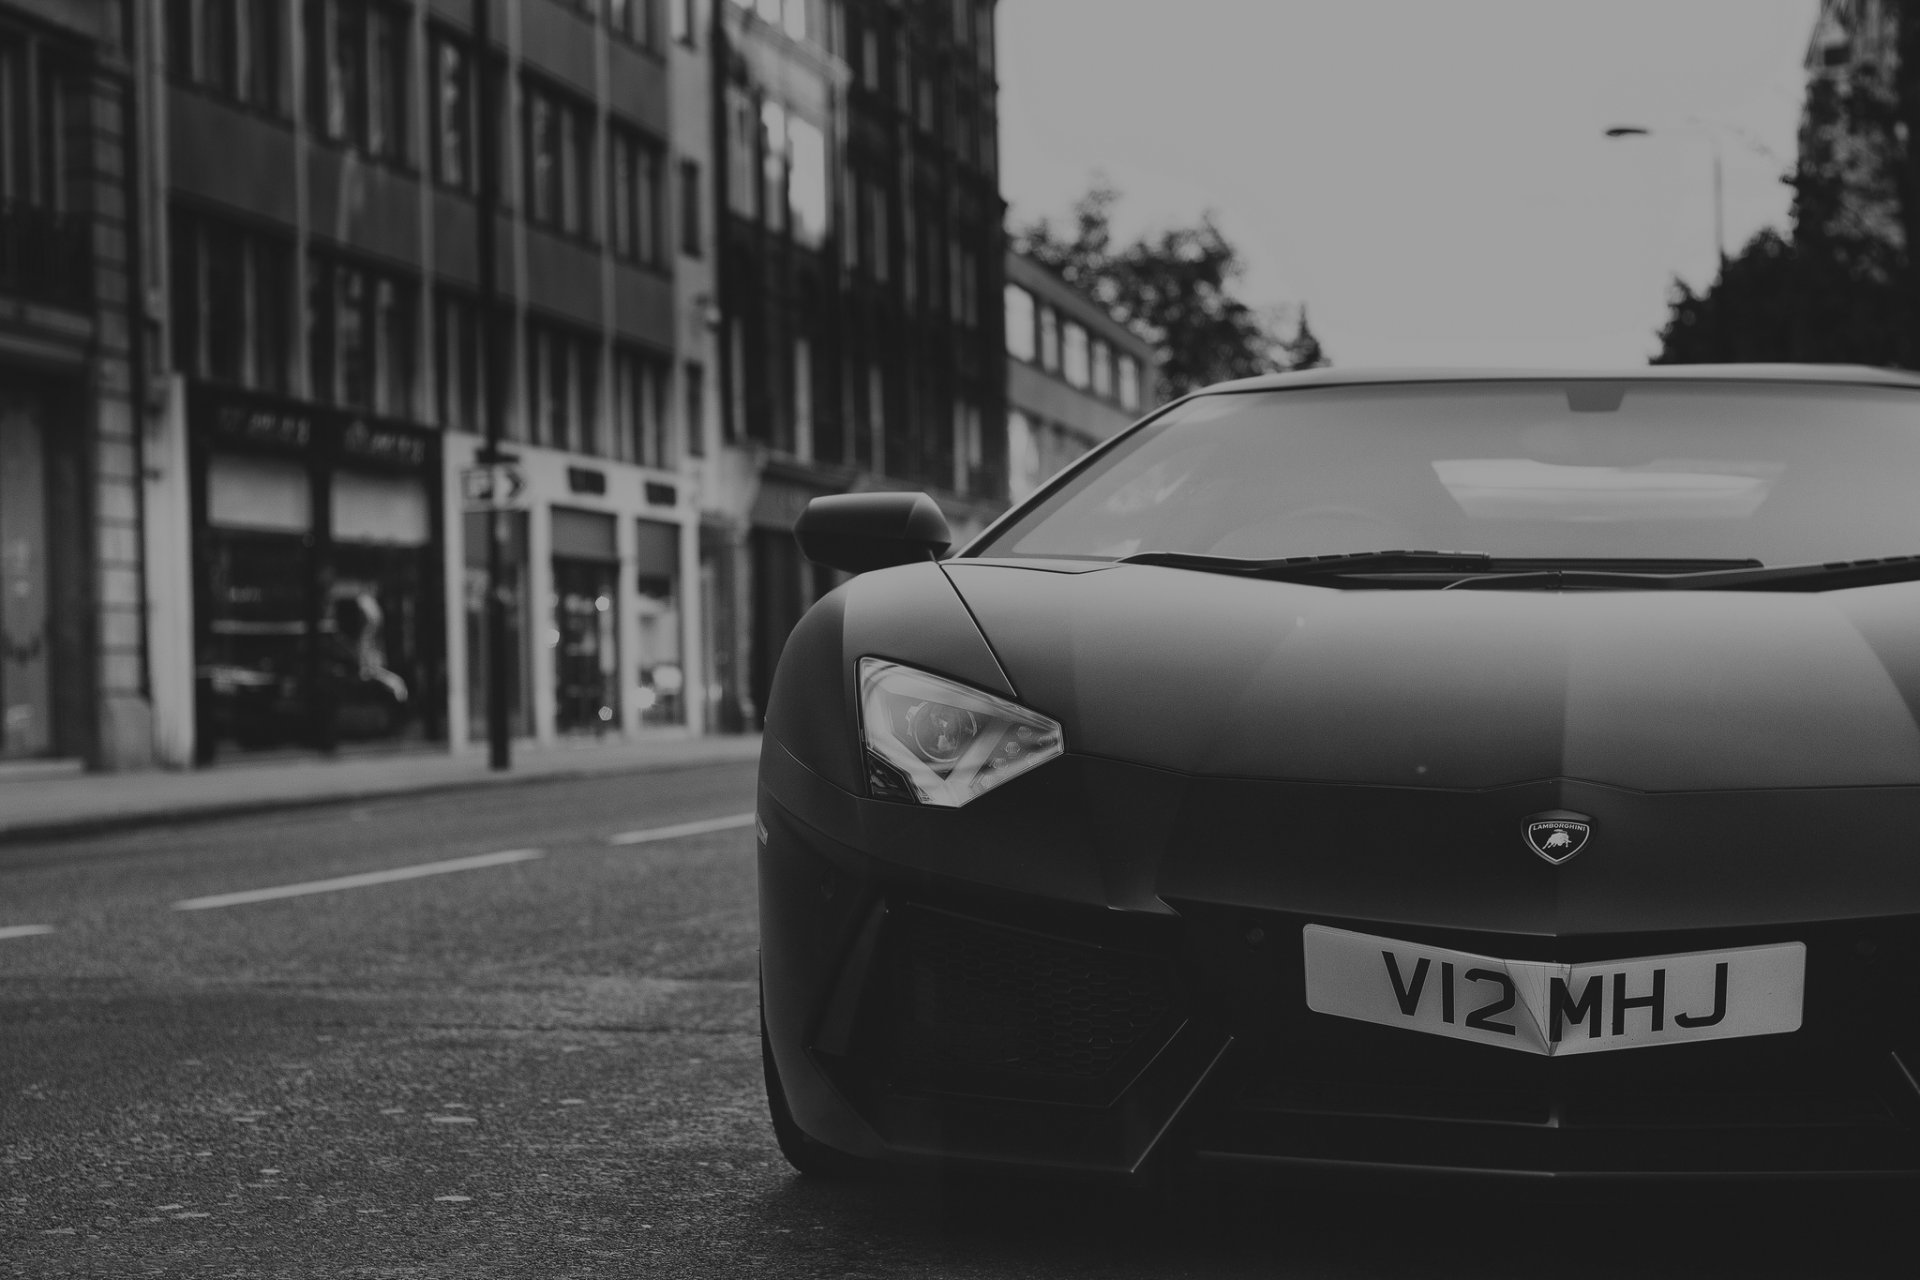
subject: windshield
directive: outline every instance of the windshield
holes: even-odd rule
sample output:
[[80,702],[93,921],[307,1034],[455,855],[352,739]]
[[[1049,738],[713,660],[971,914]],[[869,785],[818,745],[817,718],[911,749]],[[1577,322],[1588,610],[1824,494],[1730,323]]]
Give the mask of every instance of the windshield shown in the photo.
[[970,554],[993,556],[1117,558],[1152,551],[1258,559],[1398,548],[1456,548],[1509,557],[1755,559],[1773,565],[1920,553],[1920,395],[1900,389],[1821,384],[1649,383],[1518,382],[1391,385],[1221,394],[1197,397],[1137,431]]

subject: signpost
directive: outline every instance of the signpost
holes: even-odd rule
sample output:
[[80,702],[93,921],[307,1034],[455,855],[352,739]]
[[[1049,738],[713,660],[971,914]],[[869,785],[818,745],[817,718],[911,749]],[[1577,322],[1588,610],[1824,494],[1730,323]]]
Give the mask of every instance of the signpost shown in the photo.
[[505,508],[498,498],[506,490],[517,496],[525,484],[502,451],[506,353],[498,295],[497,223],[500,200],[500,164],[497,103],[499,82],[492,33],[493,0],[479,0],[473,6],[476,55],[472,64],[476,84],[477,224],[475,240],[484,388],[482,412],[485,445],[476,460],[487,468],[487,514],[486,695],[490,768],[503,771],[511,767],[507,654],[508,617],[503,578],[503,543],[509,534]]
[[524,509],[525,477],[512,459],[498,463],[464,468],[461,473],[463,499],[468,511],[517,510]]

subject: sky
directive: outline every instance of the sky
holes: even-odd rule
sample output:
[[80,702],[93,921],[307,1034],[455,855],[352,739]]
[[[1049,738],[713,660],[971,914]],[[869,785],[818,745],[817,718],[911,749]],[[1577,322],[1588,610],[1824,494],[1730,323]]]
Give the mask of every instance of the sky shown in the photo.
[[[1253,305],[1302,304],[1336,365],[1638,366],[1656,351],[1674,276],[1702,288],[1715,272],[1714,148],[1723,156],[1726,238],[1731,253],[1764,226],[1786,227],[1806,47],[1818,0],[1000,0],[998,11],[1001,167],[1010,227],[1037,216],[1063,216],[1098,173],[1122,190],[1116,228],[1127,236],[1213,212],[1248,264],[1240,294]],[[1609,141],[1602,131],[1615,123],[1648,127],[1652,136]]]

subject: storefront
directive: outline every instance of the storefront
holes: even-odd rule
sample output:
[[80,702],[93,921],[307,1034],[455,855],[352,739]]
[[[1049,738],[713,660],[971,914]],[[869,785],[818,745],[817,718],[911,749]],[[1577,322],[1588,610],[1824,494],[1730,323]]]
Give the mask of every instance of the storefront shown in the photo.
[[[698,582],[698,541],[693,506],[680,478],[654,469],[512,442],[505,448],[519,485],[513,509],[504,512],[500,591],[508,603],[509,722],[515,736],[548,742],[566,738],[629,737],[658,730],[706,728],[701,665],[689,655],[690,637],[698,636],[697,600],[688,600],[688,582]],[[472,745],[486,738],[487,627],[486,512],[471,509],[448,523],[466,580],[448,606],[466,611],[449,663],[464,693],[450,709],[458,739]],[[480,443],[474,436],[447,435],[444,491],[458,504],[463,473],[473,467]]]
[[617,523],[614,515],[557,506],[551,509],[553,608],[551,643],[554,658],[555,728],[560,734],[599,733],[618,728],[621,703],[619,615],[616,609],[620,572]]
[[56,431],[53,423],[63,408],[72,412],[72,397],[55,386],[0,369],[0,530],[0,761],[81,753],[85,670],[75,656],[84,652],[78,623],[86,605],[79,592],[78,548],[86,546],[79,523],[82,509],[77,500],[79,463],[71,432]]
[[439,439],[437,432],[276,397],[192,382],[187,400],[193,491],[197,756],[204,763],[235,752],[443,741],[445,737],[445,679]]

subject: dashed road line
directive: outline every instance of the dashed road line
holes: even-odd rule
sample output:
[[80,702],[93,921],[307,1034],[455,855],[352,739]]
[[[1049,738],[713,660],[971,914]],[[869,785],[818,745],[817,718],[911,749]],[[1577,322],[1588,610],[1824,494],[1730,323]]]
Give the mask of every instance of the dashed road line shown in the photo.
[[56,926],[44,924],[25,924],[27,925],[0,926],[0,940],[45,935],[56,931]]
[[616,834],[608,838],[608,845],[627,846],[734,829],[753,825],[756,815],[750,812],[722,817]]
[[378,885],[419,878],[531,861],[545,856],[541,849],[516,849],[327,879],[188,899],[173,903],[175,909],[189,911],[219,908]]

